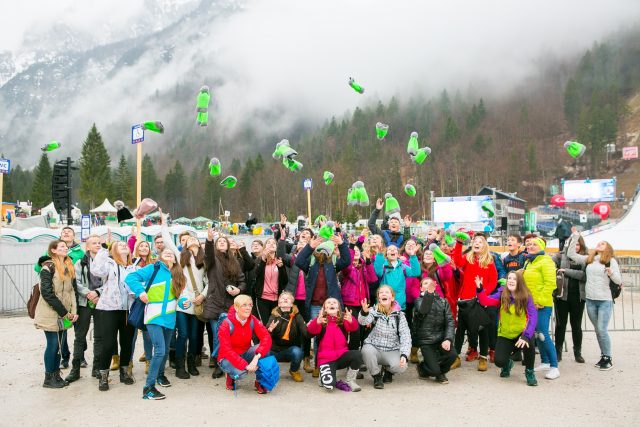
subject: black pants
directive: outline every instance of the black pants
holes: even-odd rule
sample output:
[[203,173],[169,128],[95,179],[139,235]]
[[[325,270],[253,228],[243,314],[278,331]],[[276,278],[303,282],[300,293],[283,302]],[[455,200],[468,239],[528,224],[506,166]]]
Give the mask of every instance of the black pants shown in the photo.
[[86,337],[90,327],[92,315],[94,319],[94,341],[93,362],[93,366],[97,368],[99,364],[98,358],[101,353],[102,342],[97,325],[99,322],[96,318],[97,314],[97,310],[88,307],[78,306],[78,318],[74,325],[74,334],[73,361],[82,361],[84,357],[84,353],[87,349],[88,346]]
[[131,354],[133,339],[135,332],[135,328],[127,322],[128,315],[128,311],[123,310],[111,311],[95,310],[98,314],[98,323],[97,327],[102,338],[103,347],[100,354],[99,365],[100,370],[108,370],[110,366],[112,355],[117,353],[117,344],[116,337],[119,336],[120,352],[120,366],[127,367],[131,359]]
[[458,355],[453,345],[448,352],[442,348],[440,342],[435,344],[424,345],[420,347],[423,358],[422,366],[427,374],[431,376],[435,376],[449,372],[451,366]]
[[269,326],[267,323],[272,311],[277,305],[277,301],[272,301],[261,298],[257,298],[257,307],[259,318],[265,327]]
[[323,386],[328,386],[335,387],[337,381],[336,374],[337,370],[346,368],[348,367],[355,370],[359,369],[363,362],[362,356],[360,350],[349,350],[336,360],[319,366],[321,382],[322,382]]
[[497,338],[498,320],[498,316],[499,308],[494,306],[490,306],[485,308],[492,322],[486,327],[488,336],[488,346],[490,350],[495,350]]
[[564,343],[567,323],[568,318],[570,320],[572,337],[573,344],[574,348],[581,349],[582,339],[582,332],[581,323],[585,305],[585,301],[580,301],[579,286],[577,283],[574,285],[570,284],[568,288],[567,301],[556,299],[554,302],[556,314],[555,341],[556,350],[561,351]]
[[[305,323],[308,323],[310,319],[309,312],[306,308],[306,304],[304,300],[295,300],[295,303]],[[310,357],[311,351],[311,339],[303,337],[301,339],[302,343],[303,357]]]
[[455,335],[455,349],[457,354],[461,354],[462,347],[464,340],[465,332],[468,332],[469,342],[469,347],[478,348],[478,340],[480,345],[480,355],[487,356],[488,352],[488,343],[489,345],[488,331],[486,327],[482,328],[478,331],[468,331],[468,327],[463,316],[461,314],[460,306],[458,312],[458,326]]
[[407,301],[406,305],[406,309],[402,311],[405,313],[405,317],[407,321],[408,327],[409,325],[409,330],[412,330],[413,313],[414,309],[414,303],[408,303]]
[[[503,368],[513,353],[521,350],[514,346],[520,337],[510,339],[499,336],[497,339],[495,353],[495,366]],[[532,341],[528,347],[525,347],[522,351],[526,369],[533,369],[535,357],[535,349]]]
[[[348,340],[348,346],[349,350],[360,350],[362,343],[361,344],[362,331],[363,327],[359,326],[357,330],[349,333]],[[345,310],[347,308],[351,310],[352,314],[357,317],[358,314],[362,306],[345,306]]]

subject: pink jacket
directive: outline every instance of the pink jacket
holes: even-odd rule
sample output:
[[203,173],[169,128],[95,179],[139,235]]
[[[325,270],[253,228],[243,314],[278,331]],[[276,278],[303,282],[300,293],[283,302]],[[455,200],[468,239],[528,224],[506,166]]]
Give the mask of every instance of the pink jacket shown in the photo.
[[362,299],[366,299],[370,302],[369,284],[378,281],[372,262],[368,266],[361,257],[359,268],[351,264],[341,271],[339,278],[340,280],[342,301],[345,306],[360,306]]
[[129,248],[132,255],[133,257],[135,246],[137,239],[135,235],[131,235],[128,239],[127,242]]
[[[413,304],[415,300],[419,297],[420,293],[420,284],[421,278],[413,277],[405,277],[406,282],[406,286],[405,290],[406,294],[406,303]],[[408,267],[410,267],[410,263],[409,258],[405,256],[402,262]]]
[[[349,350],[346,336],[341,327],[336,324],[337,317],[329,316],[326,325],[319,325],[316,317],[307,324],[309,335],[321,335],[324,328],[324,333],[319,342],[317,356],[317,366],[325,364],[336,360]],[[351,322],[344,321],[342,326],[347,333],[356,331],[359,327],[356,313],[352,318]]]

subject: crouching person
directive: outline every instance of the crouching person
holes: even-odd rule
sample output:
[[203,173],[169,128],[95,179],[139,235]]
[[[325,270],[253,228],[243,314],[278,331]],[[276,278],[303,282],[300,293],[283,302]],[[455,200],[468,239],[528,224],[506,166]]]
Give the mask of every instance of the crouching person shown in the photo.
[[419,377],[427,380],[430,377],[435,377],[435,381],[442,384],[449,384],[446,375],[457,356],[456,351],[452,345],[455,337],[454,326],[454,321],[448,301],[435,292],[436,282],[431,278],[427,277],[421,281],[421,288],[420,297],[415,300],[412,329],[413,345],[420,348],[424,360],[417,365]]
[[384,383],[392,383],[393,374],[405,372],[408,360],[411,349],[411,333],[405,315],[396,301],[393,289],[387,285],[382,285],[377,292],[377,305],[370,308],[366,300],[361,301],[362,308],[358,318],[360,324],[364,326],[371,326],[371,331],[365,340],[361,351],[364,362],[374,381],[374,389],[384,389]]
[[[258,319],[252,315],[253,305],[250,295],[239,295],[235,297],[233,306],[228,310],[228,315],[222,322],[219,328],[218,336],[220,347],[218,355],[219,366],[226,375],[226,389],[235,390],[237,381],[246,377],[249,372],[254,373],[258,370],[258,362],[260,358],[267,355],[271,348],[272,342],[270,334]],[[258,394],[266,394],[267,390],[256,379],[254,386]],[[254,332],[260,344],[252,345],[252,337]]]

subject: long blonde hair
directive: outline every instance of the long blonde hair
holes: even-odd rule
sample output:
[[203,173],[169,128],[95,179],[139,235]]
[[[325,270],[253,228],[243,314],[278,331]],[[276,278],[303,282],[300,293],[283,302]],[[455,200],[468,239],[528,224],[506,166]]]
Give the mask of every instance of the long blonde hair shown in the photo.
[[474,237],[474,241],[477,239],[481,239],[483,245],[478,255],[475,254],[473,250],[469,251],[466,256],[468,263],[477,263],[481,268],[485,268],[489,265],[493,263],[493,257],[489,250],[489,246],[484,236],[480,235]]
[[66,279],[73,279],[75,276],[75,271],[73,263],[69,256],[65,256],[65,258],[61,261],[59,256],[51,251],[57,248],[60,243],[65,243],[68,247],[67,243],[61,240],[53,240],[49,245],[47,251],[48,256],[49,256],[54,264],[55,268],[55,273],[58,273],[60,278],[64,281]]
[[119,265],[124,267],[128,266],[132,264],[132,257],[130,251],[128,253],[126,259],[122,259],[121,255],[118,253],[117,248],[121,244],[126,246],[128,248],[127,242],[122,241],[117,241],[112,244],[109,251],[112,259]]
[[391,286],[387,285],[381,285],[377,290],[376,292],[376,296],[379,301],[379,298],[378,298],[380,290],[384,288],[388,288],[391,292],[391,294],[393,298],[393,300],[388,308],[383,307],[383,305],[379,302],[377,303],[376,308],[378,312],[387,316],[392,312],[393,308],[393,303],[395,300],[395,292]]
[[[600,253],[595,249],[590,251],[586,263],[589,264],[593,263],[594,259],[597,255],[601,255],[600,256],[599,262],[604,265],[610,263],[611,259],[615,257],[614,249],[609,242],[605,241],[604,242],[606,246],[606,249]],[[582,243],[581,246],[582,249]]]

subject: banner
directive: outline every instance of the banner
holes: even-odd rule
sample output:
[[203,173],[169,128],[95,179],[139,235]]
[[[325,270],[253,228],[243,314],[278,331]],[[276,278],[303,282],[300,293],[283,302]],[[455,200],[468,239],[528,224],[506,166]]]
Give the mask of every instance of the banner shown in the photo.
[[612,179],[576,180],[563,180],[563,194],[567,203],[582,202],[616,201],[616,181],[613,177]]

